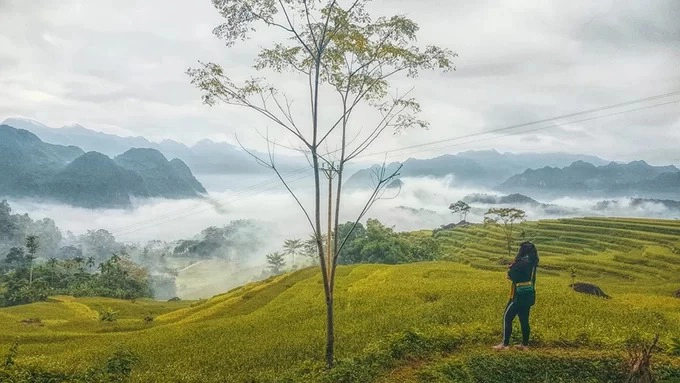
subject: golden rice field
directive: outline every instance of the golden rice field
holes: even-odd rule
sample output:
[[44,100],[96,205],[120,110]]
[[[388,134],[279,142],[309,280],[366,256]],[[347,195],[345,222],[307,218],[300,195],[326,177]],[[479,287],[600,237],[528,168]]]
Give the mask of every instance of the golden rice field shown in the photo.
[[[680,287],[680,221],[586,218],[522,223],[523,236],[536,242],[541,257],[537,304],[532,310],[533,352],[491,353],[489,346],[499,342],[502,312],[507,299],[508,283],[503,274],[504,247],[501,232],[479,225],[436,233],[436,238],[446,249],[446,261],[398,265],[363,265],[340,267],[336,295],[336,335],[338,366],[332,373],[323,372],[324,302],[320,276],[313,267],[241,287],[204,301],[159,302],[140,300],[134,302],[100,298],[55,297],[48,302],[0,309],[0,357],[17,341],[16,367],[66,373],[56,382],[69,381],[68,374],[102,364],[115,350],[129,350],[140,358],[132,370],[130,382],[481,382],[621,382],[624,343],[634,335],[648,339],[660,333],[662,347],[653,359],[657,375],[666,381],[680,381],[680,357],[674,356],[668,346],[680,333],[680,300],[673,295]],[[595,283],[613,298],[606,300],[573,292],[569,287],[573,267],[578,281]],[[98,312],[109,307],[119,313],[116,322],[100,322]],[[41,323],[24,323],[29,318],[39,318]]]

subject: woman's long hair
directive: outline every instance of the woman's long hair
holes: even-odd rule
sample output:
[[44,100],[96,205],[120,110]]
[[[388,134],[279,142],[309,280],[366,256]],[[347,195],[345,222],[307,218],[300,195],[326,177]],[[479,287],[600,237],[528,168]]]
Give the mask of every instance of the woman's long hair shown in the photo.
[[524,259],[531,264],[535,266],[539,264],[539,259],[537,250],[534,244],[530,241],[526,241],[522,243],[521,242],[518,253],[515,260],[518,261]]

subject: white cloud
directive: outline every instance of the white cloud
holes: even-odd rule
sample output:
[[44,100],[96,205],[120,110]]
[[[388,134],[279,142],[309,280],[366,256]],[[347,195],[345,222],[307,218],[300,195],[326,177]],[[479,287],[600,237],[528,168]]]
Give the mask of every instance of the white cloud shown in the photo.
[[[414,80],[397,79],[394,85],[403,90],[415,85],[414,94],[423,104],[423,116],[432,124],[429,131],[414,130],[398,136],[385,135],[370,151],[381,151],[463,135],[597,107],[680,89],[680,25],[674,17],[680,10],[680,3],[673,0],[617,2],[564,1],[542,2],[488,2],[379,0],[369,4],[374,15],[403,13],[420,23],[420,44],[435,43],[458,52],[457,71],[449,74],[427,73]],[[132,132],[155,139],[170,138],[192,143],[206,137],[233,137],[237,132],[244,145],[262,148],[264,144],[252,127],[276,129],[246,110],[220,106],[211,109],[201,104],[199,91],[192,87],[184,71],[199,59],[222,63],[236,79],[248,76],[257,48],[272,40],[271,32],[260,33],[256,39],[228,49],[210,31],[222,21],[209,0],[136,1],[66,0],[61,2],[8,0],[0,1],[0,23],[4,28],[0,41],[0,118],[16,115],[28,116],[55,127],[74,121],[91,128],[111,132]],[[409,155],[423,157],[462,150],[494,148],[517,151],[545,151],[568,150],[627,160],[635,156],[657,162],[680,162],[671,150],[679,145],[678,104],[532,133],[530,142],[518,136],[453,145],[441,150],[422,150]],[[373,118],[366,110],[355,117],[364,124]],[[304,84],[291,87],[291,95],[304,91]],[[402,158],[393,154],[389,160]]]

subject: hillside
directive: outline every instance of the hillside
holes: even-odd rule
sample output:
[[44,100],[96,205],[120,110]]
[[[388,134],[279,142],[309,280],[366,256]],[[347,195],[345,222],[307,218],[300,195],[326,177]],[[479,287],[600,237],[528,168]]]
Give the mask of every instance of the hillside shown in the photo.
[[[538,168],[546,166],[566,166],[575,161],[591,161],[598,164],[606,164],[606,161],[594,156],[564,153],[500,153],[495,150],[461,152],[454,155],[445,155],[429,159],[409,159],[403,162],[400,177],[433,177],[440,178],[453,175],[456,185],[492,187],[497,185],[512,176],[528,169]],[[378,166],[376,165],[370,168],[357,171],[347,181],[345,185],[350,188],[365,188],[371,186],[372,171]],[[388,171],[396,169],[399,164],[395,162],[388,165]]]
[[178,159],[169,162],[162,153],[154,149],[143,149],[133,148],[114,158],[114,161],[120,166],[138,174],[144,179],[150,196],[154,196],[174,198],[179,198],[195,196],[199,193],[206,193],[206,191],[200,183],[195,179],[188,166]]
[[602,166],[596,166],[590,163],[582,161],[577,161],[564,168],[548,167],[534,170],[529,169],[522,173],[510,178],[499,186],[499,190],[516,193],[531,193],[533,195],[570,196],[605,195],[610,196],[632,196],[641,195],[653,198],[680,198],[680,169],[674,166],[652,166],[643,161],[636,161],[625,164],[612,163]]
[[[680,221],[588,218],[523,223],[525,236],[534,240],[541,254],[538,287],[538,302],[532,314],[535,352],[492,354],[487,347],[498,341],[501,316],[509,287],[502,272],[505,268],[501,232],[479,225],[439,232],[435,238],[446,249],[448,261],[397,265],[358,265],[339,268],[336,294],[337,354],[340,363],[331,375],[322,380],[323,317],[324,305],[317,269],[305,269],[235,289],[206,301],[157,303],[107,300],[98,298],[58,299],[50,302],[0,309],[0,349],[7,349],[17,337],[21,338],[15,363],[63,371],[80,370],[103,363],[112,352],[121,348],[129,349],[140,358],[132,373],[131,382],[374,382],[507,382],[513,372],[515,381],[619,382],[622,376],[623,341],[633,335],[661,334],[664,345],[680,332],[680,314],[674,292],[680,289]],[[571,267],[575,268],[577,281],[595,283],[613,298],[608,300],[575,293],[569,288]],[[661,353],[653,358],[660,378],[680,378],[680,358]],[[109,305],[121,313],[117,323],[98,322],[97,310]],[[545,366],[541,369],[506,369],[516,363]],[[41,318],[41,325],[19,323],[26,318]],[[150,324],[142,320],[148,315],[155,317]]]
[[68,163],[84,153],[78,147],[53,145],[42,142],[36,135],[24,130],[18,130],[6,125],[0,125],[0,195],[5,195],[17,192],[28,195],[36,195],[40,194],[41,183],[56,172],[65,168]]
[[131,198],[159,197],[170,198],[193,198],[206,193],[205,189],[193,175],[188,166],[179,159],[169,161],[156,149],[130,149],[113,160],[104,154],[92,151],[85,154],[79,147],[54,145],[43,142],[34,133],[0,124],[0,196],[41,198],[87,208],[114,207],[126,207],[131,205]]
[[136,173],[118,166],[112,159],[100,153],[94,152],[88,152],[75,160],[45,183],[43,196],[48,196],[58,201],[87,208],[110,207],[120,207],[129,206],[131,202],[130,197],[144,198],[151,196],[143,177]]

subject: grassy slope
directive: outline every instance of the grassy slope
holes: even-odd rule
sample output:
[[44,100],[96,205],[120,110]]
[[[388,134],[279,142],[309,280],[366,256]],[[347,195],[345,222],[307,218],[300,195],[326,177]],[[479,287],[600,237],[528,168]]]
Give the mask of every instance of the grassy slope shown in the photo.
[[[101,361],[119,347],[129,348],[142,357],[133,374],[133,381],[234,382],[277,376],[296,370],[306,361],[321,363],[324,337],[323,300],[320,275],[312,268],[242,287],[200,303],[138,301],[134,303],[98,298],[57,298],[50,302],[0,309],[0,351],[20,337],[19,364],[38,364],[61,370],[83,369]],[[680,300],[671,296],[680,286],[680,221],[578,219],[523,224],[526,236],[536,241],[544,268],[540,271],[538,303],[531,316],[536,342],[555,350],[579,344],[592,350],[616,345],[635,332],[646,334],[660,332],[666,342],[672,334],[680,334]],[[340,268],[336,295],[337,355],[341,358],[365,354],[375,344],[397,333],[412,330],[431,335],[467,333],[469,350],[479,350],[499,338],[501,313],[507,298],[508,283],[501,273],[489,271],[505,269],[497,260],[503,256],[502,237],[498,232],[479,226],[436,234],[451,259],[460,262],[435,262],[394,266],[365,265]],[[577,271],[577,280],[596,283],[615,299],[604,300],[572,293],[568,269],[573,266]],[[418,382],[418,371],[445,366],[452,361],[444,358],[392,377],[386,381]],[[118,323],[99,323],[97,310],[109,306],[120,312]],[[23,319],[41,317],[43,326],[18,323]],[[149,314],[156,319],[147,325],[142,319]],[[675,358],[663,363],[680,363]]]

